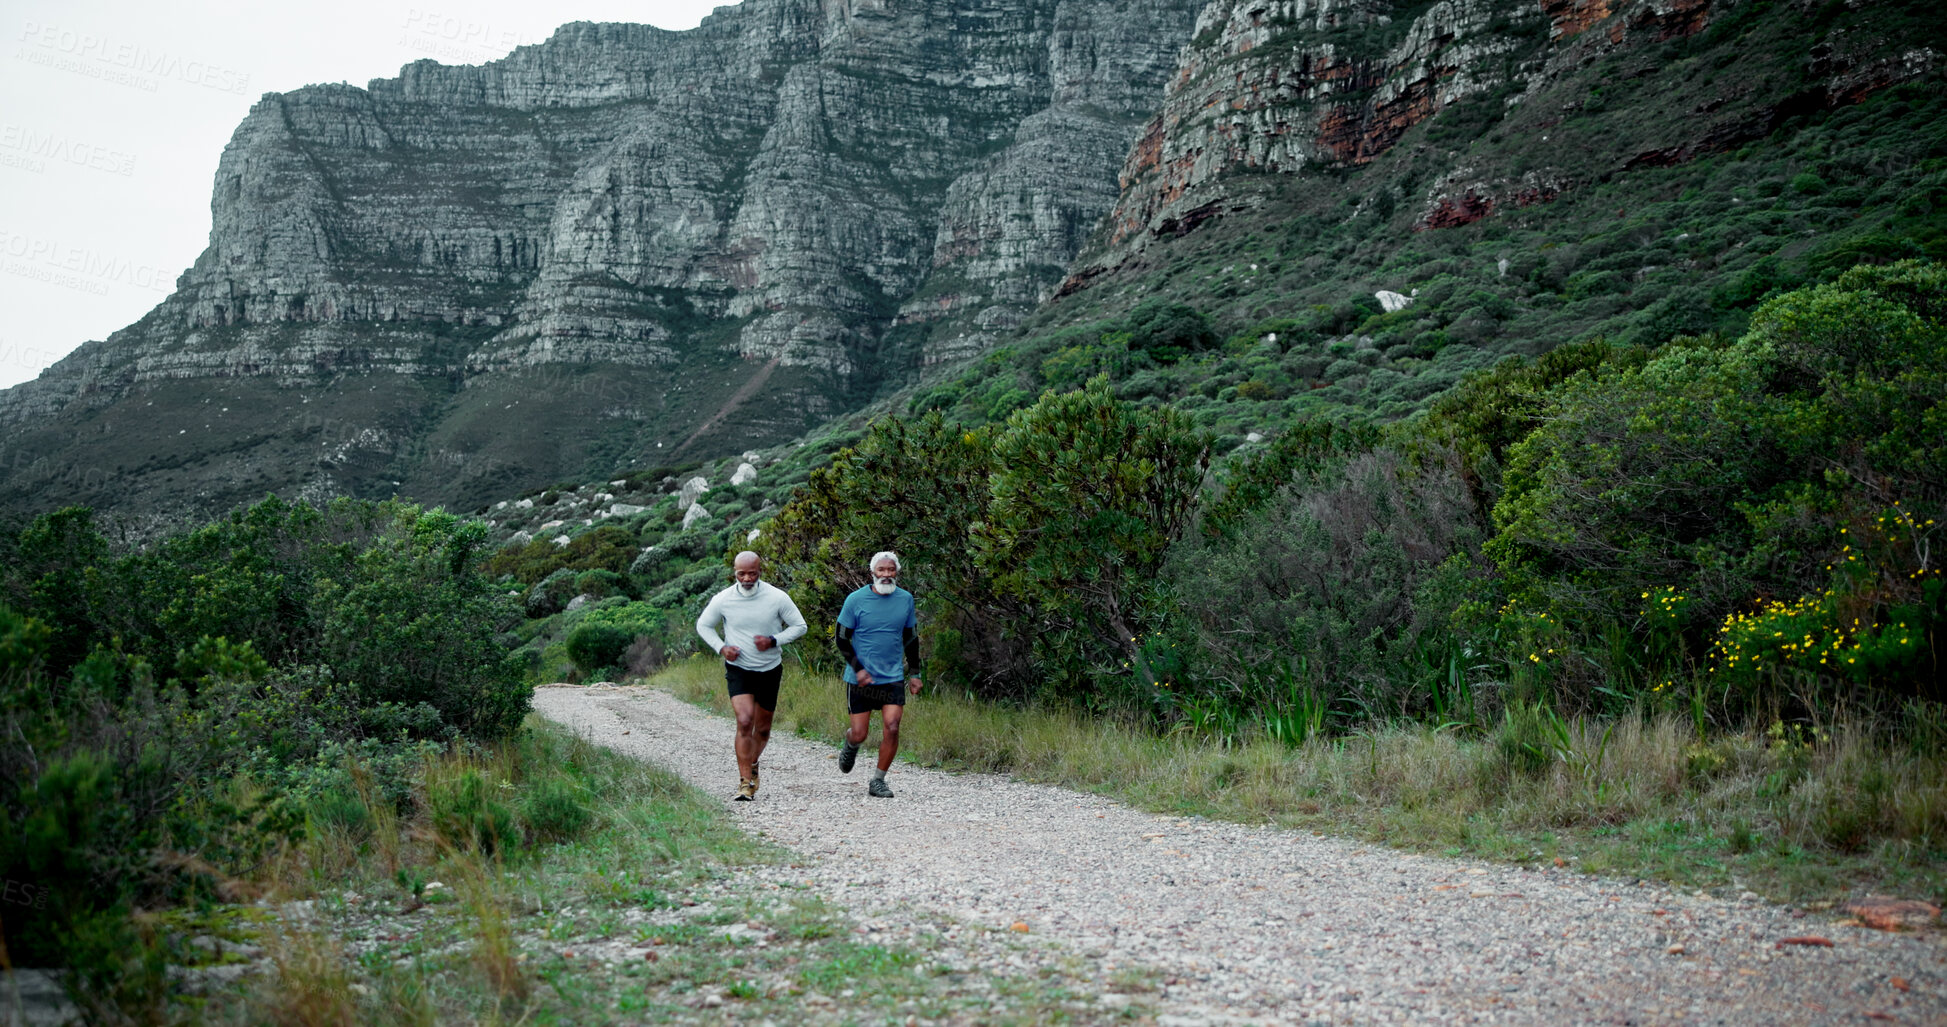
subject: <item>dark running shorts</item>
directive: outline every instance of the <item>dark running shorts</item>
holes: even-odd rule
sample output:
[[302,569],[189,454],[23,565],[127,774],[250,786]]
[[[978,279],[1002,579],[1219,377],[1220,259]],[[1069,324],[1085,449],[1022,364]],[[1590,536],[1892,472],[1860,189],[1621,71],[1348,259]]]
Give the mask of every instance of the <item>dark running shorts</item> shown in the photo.
[[885,706],[891,705],[904,706],[907,694],[903,682],[891,684],[878,684],[863,686],[847,683],[848,710],[852,714],[878,712]]
[[782,665],[766,671],[751,671],[730,663],[725,663],[725,677],[729,696],[752,695],[757,705],[766,711],[775,712],[781,679]]

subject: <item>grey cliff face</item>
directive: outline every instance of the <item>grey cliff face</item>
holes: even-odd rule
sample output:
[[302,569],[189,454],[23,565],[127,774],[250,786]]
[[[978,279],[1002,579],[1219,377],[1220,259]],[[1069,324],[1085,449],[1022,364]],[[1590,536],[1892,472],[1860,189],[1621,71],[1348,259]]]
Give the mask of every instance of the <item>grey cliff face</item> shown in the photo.
[[[1294,173],[1316,165],[1363,165],[1386,151],[1411,127],[1456,101],[1505,84],[1511,58],[1531,58],[1547,15],[1542,5],[1490,0],[1448,0],[1430,5],[1384,0],[1214,0],[1202,12],[1162,108],[1151,119],[1121,172],[1122,191],[1105,245],[1112,252],[1141,248],[1145,237],[1172,233],[1223,192],[1213,185],[1229,171]],[[1402,15],[1411,16],[1403,31],[1388,29]]]
[[[788,437],[903,370],[980,351],[1049,293],[1117,196],[1116,170],[1159,100],[1201,3],[1188,0],[745,0],[686,32],[579,22],[485,67],[448,67],[424,60],[364,89],[332,84],[265,96],[236,130],[215,176],[209,246],[151,315],[0,397],[0,422],[15,425],[0,461],[6,492],[76,486],[75,500],[109,504],[187,494],[206,507],[270,488],[357,492],[389,487],[436,501],[471,501],[528,474],[543,478],[654,461],[660,455],[736,449]],[[504,441],[512,414],[584,422],[541,443]],[[238,430],[182,412],[224,395]],[[134,433],[175,436],[176,444],[113,450],[107,441]],[[81,464],[122,484],[113,494],[73,480]],[[102,437],[101,452],[74,452],[54,438]],[[715,418],[722,438],[690,434]]]

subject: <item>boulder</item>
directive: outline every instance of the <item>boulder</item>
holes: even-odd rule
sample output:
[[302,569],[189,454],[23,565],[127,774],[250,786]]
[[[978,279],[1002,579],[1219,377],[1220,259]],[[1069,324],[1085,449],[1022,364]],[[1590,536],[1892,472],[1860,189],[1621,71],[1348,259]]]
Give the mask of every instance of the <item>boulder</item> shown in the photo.
[[644,512],[649,507],[625,503],[614,503],[607,511],[609,515],[619,517],[632,515]]
[[713,517],[701,504],[692,502],[689,506],[682,521],[682,529],[687,530],[693,525],[700,521],[708,521]]
[[1389,313],[1401,310],[1412,304],[1413,298],[1396,292],[1385,290],[1379,290],[1374,294],[1385,312]]
[[683,482],[679,494],[677,507],[680,511],[689,509],[701,495],[709,491],[707,479],[701,476],[695,476]]
[[740,486],[755,481],[757,474],[756,468],[750,462],[743,462],[738,465],[730,480],[730,484]]

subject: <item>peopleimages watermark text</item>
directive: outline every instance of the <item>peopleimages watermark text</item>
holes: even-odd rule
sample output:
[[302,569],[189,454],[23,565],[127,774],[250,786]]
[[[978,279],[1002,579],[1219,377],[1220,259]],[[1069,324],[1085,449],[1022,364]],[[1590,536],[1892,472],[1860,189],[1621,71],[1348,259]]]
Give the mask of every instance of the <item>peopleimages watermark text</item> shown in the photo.
[[[45,159],[125,177],[133,176],[136,163],[136,156],[54,132],[41,132],[14,123],[0,124],[0,151],[14,151],[0,154],[0,160],[15,166],[28,166],[37,172],[43,170]],[[24,155],[26,164],[16,163],[8,158]]]
[[26,906],[36,909],[44,909],[48,893],[48,889],[25,882],[5,878],[0,884],[0,900],[8,904]]
[[167,294],[173,289],[175,277],[150,265],[138,264],[127,258],[102,254],[93,250],[68,246],[57,241],[26,236],[0,226],[0,256],[5,256],[5,273],[98,295],[107,295],[110,282]]
[[15,55],[19,60],[153,92],[159,88],[159,80],[166,79],[245,96],[250,76],[244,72],[113,37],[29,20],[24,22],[18,40],[25,44]]

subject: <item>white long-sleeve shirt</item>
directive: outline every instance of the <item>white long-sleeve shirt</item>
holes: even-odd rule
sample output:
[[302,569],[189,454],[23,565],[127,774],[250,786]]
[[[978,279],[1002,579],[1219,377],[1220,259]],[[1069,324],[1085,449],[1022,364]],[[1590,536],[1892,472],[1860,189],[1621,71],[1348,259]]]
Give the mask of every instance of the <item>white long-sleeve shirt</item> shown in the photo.
[[[734,665],[750,671],[768,671],[781,665],[781,646],[804,636],[808,626],[788,593],[760,580],[750,596],[742,595],[736,585],[729,586],[712,597],[696,621],[696,632],[712,651],[719,651],[726,645],[736,645],[741,652]],[[755,646],[754,637],[761,634],[774,636],[777,645],[760,652]]]

